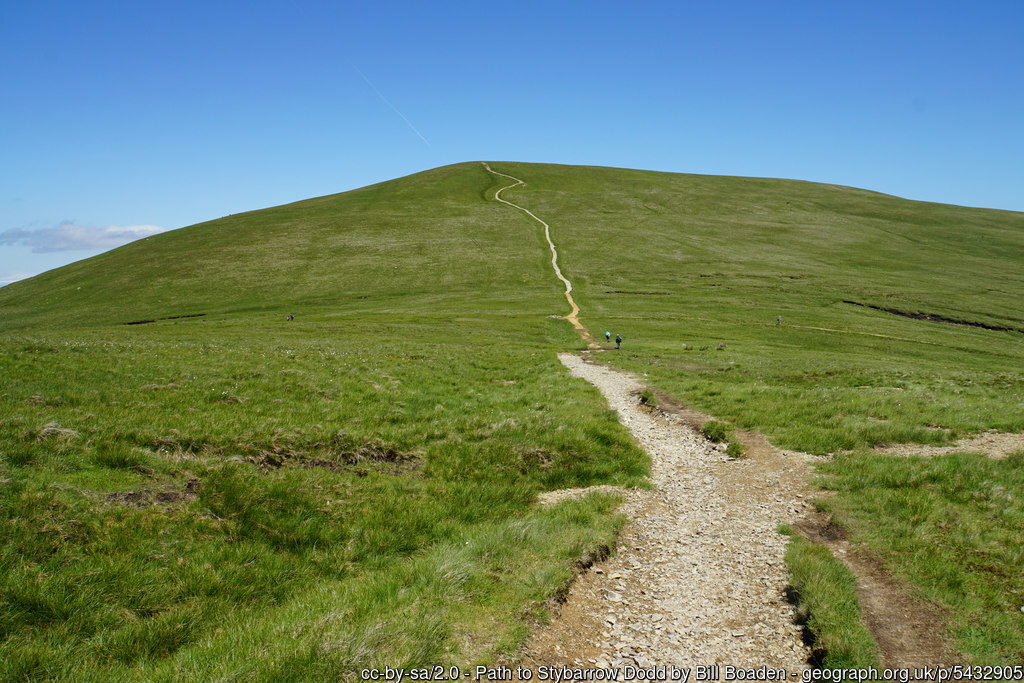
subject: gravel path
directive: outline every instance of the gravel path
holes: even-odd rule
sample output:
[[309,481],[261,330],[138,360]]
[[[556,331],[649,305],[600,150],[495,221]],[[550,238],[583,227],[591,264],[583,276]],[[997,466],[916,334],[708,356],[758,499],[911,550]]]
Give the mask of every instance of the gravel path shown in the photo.
[[[522,661],[528,665],[564,665],[577,668],[675,665],[682,668],[718,664],[745,667],[778,666],[794,674],[807,666],[809,652],[794,621],[794,609],[783,597],[788,578],[784,562],[786,539],[776,532],[779,522],[793,522],[809,506],[802,498],[810,456],[771,449],[738,461],[726,457],[673,415],[642,409],[635,394],[643,387],[630,375],[588,362],[579,356],[564,354],[559,357],[572,373],[596,385],[652,460],[653,491],[625,490],[626,501],[620,510],[630,519],[614,555],[578,578],[555,621],[535,635]],[[555,492],[541,502],[552,503],[575,492]]]
[[484,168],[493,175],[500,176],[515,181],[513,184],[503,187],[495,192],[494,199],[502,203],[521,211],[543,226],[545,238],[549,247],[551,255],[551,264],[556,276],[564,285],[566,299],[570,306],[570,313],[564,317],[574,328],[588,344],[588,348],[598,348],[597,344],[587,328],[580,323],[578,316],[580,310],[572,295],[573,287],[571,283],[563,274],[559,266],[557,249],[551,237],[549,224],[527,209],[502,198],[501,193],[514,187],[527,184],[523,181],[510,175],[492,170],[487,162],[483,162]]

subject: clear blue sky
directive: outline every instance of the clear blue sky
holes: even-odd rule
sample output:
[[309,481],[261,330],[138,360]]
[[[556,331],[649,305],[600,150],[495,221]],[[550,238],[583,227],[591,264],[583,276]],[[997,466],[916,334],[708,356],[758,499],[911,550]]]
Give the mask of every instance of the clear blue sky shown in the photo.
[[278,2],[37,0],[0,5],[0,284],[83,258],[137,235],[353,188],[450,163],[486,159],[602,165],[680,172],[795,178],[862,187],[915,199],[1024,211],[1024,4],[1018,0],[959,2],[640,1],[387,2],[383,1]]

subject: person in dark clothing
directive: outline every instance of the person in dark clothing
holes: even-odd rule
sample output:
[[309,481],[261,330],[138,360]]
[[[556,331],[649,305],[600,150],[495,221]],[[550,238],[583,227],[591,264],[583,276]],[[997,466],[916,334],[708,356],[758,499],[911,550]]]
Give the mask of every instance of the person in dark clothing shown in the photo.
[[621,341],[622,343],[622,338],[620,334],[616,334],[616,349],[620,349]]

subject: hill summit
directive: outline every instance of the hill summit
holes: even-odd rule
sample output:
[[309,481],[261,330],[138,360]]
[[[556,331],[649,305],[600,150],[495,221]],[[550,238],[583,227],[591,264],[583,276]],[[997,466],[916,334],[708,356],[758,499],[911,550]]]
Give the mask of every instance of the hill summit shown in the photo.
[[[440,168],[348,192],[235,215],[154,236],[0,289],[4,329],[53,324],[87,326],[272,312],[277,315],[324,308],[355,313],[386,310],[470,314],[481,311],[514,315],[537,305],[558,309],[558,288],[545,264],[545,246],[536,225],[492,200],[500,181],[475,161]],[[563,267],[583,293],[599,299],[631,291],[676,291],[712,277],[789,292],[810,280],[837,293],[835,299],[1009,327],[1024,325],[1015,312],[1023,289],[1018,267],[1024,255],[1024,214],[911,201],[858,189],[798,181],[675,174],[620,169],[497,162],[494,166],[526,181],[512,195],[550,222],[564,257]]]

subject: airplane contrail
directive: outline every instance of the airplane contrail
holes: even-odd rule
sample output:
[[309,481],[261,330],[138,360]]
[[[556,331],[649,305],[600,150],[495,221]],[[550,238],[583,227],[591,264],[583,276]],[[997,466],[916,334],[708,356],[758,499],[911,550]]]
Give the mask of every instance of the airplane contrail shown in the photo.
[[355,69],[367,84],[371,87],[381,100],[391,108],[416,134],[427,146],[431,146],[429,142],[403,114],[389,101],[385,97],[358,67],[354,67]]

